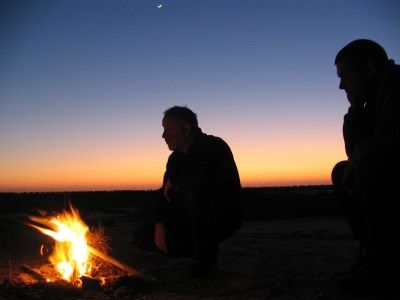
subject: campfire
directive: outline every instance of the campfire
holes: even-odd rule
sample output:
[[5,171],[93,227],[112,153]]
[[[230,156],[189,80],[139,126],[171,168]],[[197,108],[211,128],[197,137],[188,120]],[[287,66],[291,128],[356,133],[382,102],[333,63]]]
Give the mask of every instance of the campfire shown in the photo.
[[[70,204],[69,211],[64,210],[61,214],[49,215],[43,211],[38,211],[41,216],[35,216],[29,215],[27,225],[36,229],[55,240],[48,259],[55,272],[44,272],[43,269],[39,272],[28,266],[24,266],[24,270],[32,275],[40,281],[45,281],[49,283],[62,280],[79,287],[83,285],[95,282],[101,285],[106,284],[106,281],[121,275],[121,273],[113,274],[112,269],[116,267],[126,275],[144,278],[144,274],[120,262],[108,254],[110,250],[107,241],[108,240],[104,233],[104,228],[100,226],[91,230],[80,217],[79,211]],[[43,244],[39,250],[42,255],[46,254],[46,248]]]
[[[106,235],[109,231],[113,232],[112,228],[103,227],[100,222],[94,223],[97,217],[101,217],[106,224],[111,224],[107,221],[114,218],[99,212],[100,215],[92,216],[88,219],[86,224],[79,211],[70,204],[65,209],[57,212],[51,212],[40,210],[29,215],[24,215],[23,226],[9,226],[16,229],[9,234],[15,238],[9,246],[4,258],[8,260],[7,273],[3,273],[3,281],[0,285],[0,299],[56,299],[60,300],[79,299],[131,299],[141,295],[152,293],[160,281],[151,274],[142,272],[133,268],[111,256],[112,250],[110,244],[115,241],[115,249],[122,255],[131,255],[130,249],[118,249],[118,235],[114,236],[117,240],[113,240]],[[15,219],[16,223],[21,225],[20,220]],[[91,224],[90,228],[87,224]]]

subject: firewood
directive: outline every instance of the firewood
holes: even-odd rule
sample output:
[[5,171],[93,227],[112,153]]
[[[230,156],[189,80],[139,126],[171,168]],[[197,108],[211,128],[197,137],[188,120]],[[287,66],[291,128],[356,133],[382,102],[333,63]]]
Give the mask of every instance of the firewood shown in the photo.
[[29,266],[25,264],[24,264],[19,267],[23,270],[23,271],[32,276],[37,280],[40,282],[45,282],[47,281],[45,277],[41,274]]
[[86,277],[88,276],[83,276],[80,278],[82,282],[82,288],[88,290],[101,290],[101,284],[100,280],[94,278]]

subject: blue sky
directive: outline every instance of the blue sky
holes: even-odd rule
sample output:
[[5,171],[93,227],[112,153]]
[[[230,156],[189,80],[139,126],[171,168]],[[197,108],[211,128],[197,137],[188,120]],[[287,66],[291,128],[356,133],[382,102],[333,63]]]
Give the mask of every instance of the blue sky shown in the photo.
[[204,132],[220,136],[229,143],[234,153],[244,186],[260,185],[329,184],[330,169],[337,160],[345,158],[341,133],[342,118],[347,109],[347,99],[339,89],[333,61],[336,54],[347,43],[358,38],[369,38],[381,43],[391,58],[400,61],[400,1],[251,1],[172,0],[90,1],[6,1],[0,3],[0,191],[115,189],[156,188],[160,181],[169,152],[161,137],[161,112],[173,105],[187,105],[197,113]]

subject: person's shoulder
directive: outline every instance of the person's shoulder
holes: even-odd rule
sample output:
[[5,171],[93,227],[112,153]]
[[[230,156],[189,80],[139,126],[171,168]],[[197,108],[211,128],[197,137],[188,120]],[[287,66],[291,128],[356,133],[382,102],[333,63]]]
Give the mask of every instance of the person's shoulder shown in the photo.
[[385,77],[390,80],[399,80],[400,78],[400,65],[396,64],[395,64],[393,60],[391,60],[391,64],[390,65],[385,71]]
[[399,65],[394,64],[388,68],[385,72],[383,78],[383,80],[381,84],[381,88],[386,89],[388,89],[394,91],[399,91],[400,89],[400,65]]
[[203,142],[205,144],[217,146],[227,146],[227,143],[221,137],[209,134],[203,133],[201,133],[200,138]]

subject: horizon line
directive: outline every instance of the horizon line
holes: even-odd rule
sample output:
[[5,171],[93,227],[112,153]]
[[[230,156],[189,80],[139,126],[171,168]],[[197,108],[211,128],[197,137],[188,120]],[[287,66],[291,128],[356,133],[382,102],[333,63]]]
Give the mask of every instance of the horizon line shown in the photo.
[[[90,189],[84,190],[52,190],[30,191],[0,191],[0,194],[7,194],[14,193],[12,194],[35,193],[83,193],[88,192],[86,193],[94,192],[92,193],[99,192],[136,192],[145,191],[150,192],[159,190],[160,188],[155,189],[120,189],[88,190]],[[242,186],[242,189],[261,189],[266,188],[270,189],[279,188],[291,188],[314,187],[332,187],[332,184],[301,184],[299,185],[288,185],[254,186]]]

